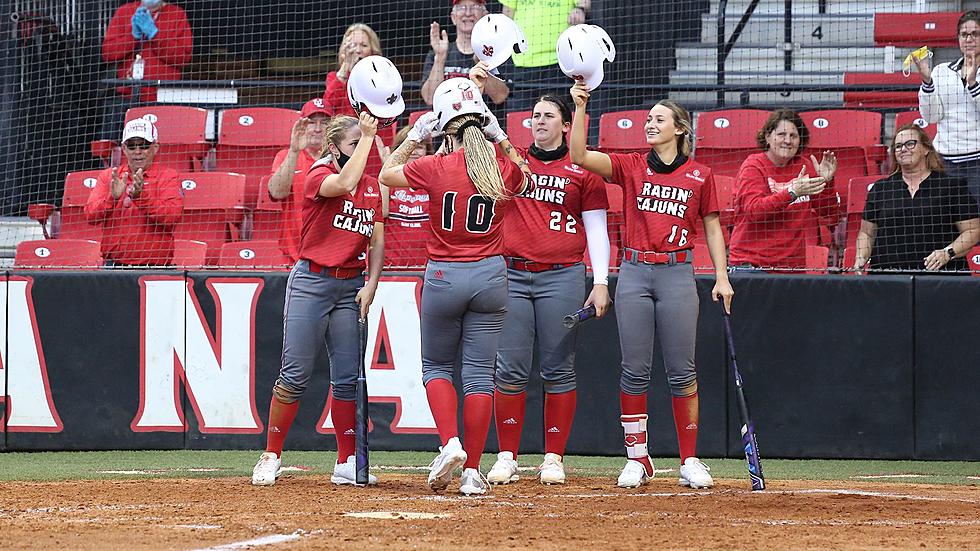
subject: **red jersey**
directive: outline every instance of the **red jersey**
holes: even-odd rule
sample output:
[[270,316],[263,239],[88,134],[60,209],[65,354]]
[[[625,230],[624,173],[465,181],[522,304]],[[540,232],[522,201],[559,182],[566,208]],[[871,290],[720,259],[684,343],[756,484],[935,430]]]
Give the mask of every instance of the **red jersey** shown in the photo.
[[151,164],[144,174],[144,185],[141,193],[134,199],[128,194],[133,184],[128,164],[118,168],[120,177],[128,183],[127,190],[117,199],[113,199],[111,193],[112,169],[107,169],[101,172],[84,208],[86,216],[90,223],[102,225],[101,251],[105,258],[124,265],[171,265],[174,247],[173,233],[174,227],[179,220],[183,210],[183,195],[177,173],[172,169]]
[[697,233],[696,221],[711,213],[719,212],[711,168],[690,159],[671,173],[663,174],[655,172],[648,167],[646,154],[631,153],[627,154],[609,154],[613,171],[612,182],[624,188],[624,199],[625,233],[623,241],[625,247],[643,251],[654,251],[663,253],[693,249],[691,241]]
[[[493,202],[478,193],[466,170],[463,148],[448,155],[432,155],[413,160],[404,166],[404,174],[412,187],[428,190],[430,198],[430,211],[433,215],[429,221],[432,232],[427,244],[427,254],[429,259],[440,261],[455,261],[468,262],[503,254],[502,218],[512,200]],[[503,155],[499,147],[495,146],[496,160],[502,174],[505,189],[509,196],[519,192],[524,179],[522,173],[515,164]]]
[[[315,160],[306,150],[302,150],[298,155],[294,171],[290,193],[286,198],[281,200],[283,209],[279,240],[281,250],[294,262],[299,259],[299,246],[303,223],[302,204],[306,175]],[[289,152],[288,148],[280,151],[275,158],[272,168],[273,175],[285,160]],[[268,193],[268,187],[260,192]]]
[[[339,115],[345,115],[357,118],[358,115],[351,106],[347,92],[347,82],[339,79],[336,71],[330,71],[326,79],[326,89],[323,98],[325,108],[331,117]],[[370,150],[364,173],[377,178],[381,171],[383,162],[374,146]],[[377,129],[377,134],[387,146],[391,146],[393,142],[395,133],[395,125]]]
[[527,158],[535,187],[514,199],[514,210],[503,220],[505,255],[527,259],[542,263],[564,264],[582,261],[586,243],[586,235],[581,213],[591,210],[608,209],[608,203],[604,181],[598,176],[572,164],[567,153],[563,158],[546,162],[527,155],[526,150],[519,150],[521,156]]
[[431,233],[429,221],[429,195],[427,191],[408,188],[391,189],[389,207],[389,213],[386,225],[386,238],[385,249],[386,265],[399,267],[420,266],[425,263],[425,245]]
[[[181,67],[190,62],[193,44],[192,32],[185,13],[180,6],[167,3],[152,15],[158,31],[153,39],[144,41],[140,53],[144,61],[144,80],[181,80]],[[132,78],[131,68],[135,59],[137,42],[132,33],[132,18],[142,2],[137,1],[124,4],[118,8],[110,21],[102,47],[102,56],[105,63],[118,63],[118,79]],[[150,102],[156,101],[156,88],[143,88],[140,100]],[[118,87],[117,92],[124,95],[130,95],[131,91],[130,87]]]
[[733,199],[735,213],[734,224],[730,242],[729,261],[732,265],[746,263],[761,267],[776,267],[797,268],[806,266],[806,237],[809,230],[817,229],[817,217],[836,217],[838,200],[832,181],[819,195],[798,198],[791,203],[788,189],[792,180],[798,177],[804,166],[809,177],[818,175],[811,162],[801,156],[794,157],[786,166],[778,167],[763,152],[750,155],[741,165],[736,180]]
[[319,196],[318,192],[323,181],[327,176],[337,173],[332,164],[324,161],[315,164],[306,175],[302,207],[303,221],[299,256],[325,266],[335,268],[363,268],[365,264],[365,253],[374,229],[374,223],[382,221],[380,185],[374,177],[362,176],[353,192],[330,198]]

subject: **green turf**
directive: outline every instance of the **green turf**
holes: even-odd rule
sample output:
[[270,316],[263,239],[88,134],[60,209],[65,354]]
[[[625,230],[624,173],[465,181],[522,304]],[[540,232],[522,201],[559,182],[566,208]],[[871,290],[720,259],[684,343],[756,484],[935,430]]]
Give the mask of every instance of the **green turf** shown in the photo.
[[[22,481],[249,476],[259,451],[112,451],[108,452],[60,452],[0,453],[0,481]],[[767,479],[853,480],[907,483],[924,483],[980,485],[980,463],[961,462],[827,460],[770,460],[763,461]],[[371,458],[376,472],[423,473],[434,455],[432,451],[422,452],[373,452]],[[568,456],[564,461],[570,474],[616,477],[623,464],[622,457],[590,457]],[[284,466],[303,466],[311,469],[308,473],[329,473],[337,455],[332,452],[288,451],[284,456]],[[712,475],[718,478],[746,478],[745,461],[730,459],[707,459]],[[522,467],[533,467],[541,461],[541,455],[524,455],[519,458]],[[659,468],[677,468],[677,458],[654,460]],[[482,461],[483,471],[489,469],[495,457],[486,454]],[[103,471],[148,471],[148,473],[111,474]],[[921,475],[917,477],[897,477],[879,478],[880,475]],[[307,474],[298,470],[294,476]]]

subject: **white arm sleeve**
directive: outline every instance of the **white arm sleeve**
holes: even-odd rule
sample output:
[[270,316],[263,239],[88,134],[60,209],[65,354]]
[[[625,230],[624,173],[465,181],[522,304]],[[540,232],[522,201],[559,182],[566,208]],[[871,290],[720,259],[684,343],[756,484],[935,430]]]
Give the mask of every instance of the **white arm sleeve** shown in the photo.
[[928,123],[934,124],[940,121],[944,115],[944,111],[941,98],[939,93],[936,89],[936,77],[943,75],[938,75],[934,67],[933,74],[933,80],[931,84],[922,84],[918,93],[920,114]]
[[594,277],[594,284],[608,284],[608,274],[610,255],[610,248],[605,209],[584,211],[582,215],[586,233],[588,252],[591,260]]

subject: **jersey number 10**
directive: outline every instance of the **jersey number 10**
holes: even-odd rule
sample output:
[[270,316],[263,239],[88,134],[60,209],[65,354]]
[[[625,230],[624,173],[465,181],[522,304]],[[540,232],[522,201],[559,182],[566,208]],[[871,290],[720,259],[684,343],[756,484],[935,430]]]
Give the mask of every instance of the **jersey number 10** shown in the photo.
[[[472,195],[467,199],[465,228],[467,232],[477,234],[487,233],[490,229],[495,213],[495,202],[489,198],[478,194]],[[453,191],[444,193],[441,225],[444,230],[451,232],[454,228],[454,219],[456,211],[456,200],[458,193]]]

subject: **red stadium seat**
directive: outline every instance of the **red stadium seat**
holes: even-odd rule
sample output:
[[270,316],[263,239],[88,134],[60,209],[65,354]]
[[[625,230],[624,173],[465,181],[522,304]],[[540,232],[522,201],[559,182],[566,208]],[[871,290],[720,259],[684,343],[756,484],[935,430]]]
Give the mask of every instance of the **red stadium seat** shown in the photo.
[[928,123],[917,110],[915,111],[910,111],[900,112],[896,114],[895,129],[897,134],[898,128],[907,124],[915,124],[922,128],[931,139],[935,139],[937,131],[937,125]]
[[970,249],[966,256],[968,264],[973,276],[980,276],[980,244]]
[[806,248],[806,262],[807,274],[823,274],[827,272],[829,257],[829,248],[815,245],[808,245]]
[[261,178],[270,174],[273,161],[280,150],[289,146],[290,136],[292,127],[299,118],[299,112],[287,109],[262,107],[248,107],[223,110],[220,114],[218,142],[216,148],[216,166],[220,170],[244,174],[246,178],[245,205],[250,208],[256,205]]
[[60,231],[57,236],[62,239],[75,239],[101,241],[102,237],[102,227],[90,224],[86,220],[84,213],[84,208],[90,194],[96,185],[97,178],[101,171],[81,171],[69,173],[66,178],[61,210],[61,224]]
[[219,265],[226,268],[247,269],[288,269],[290,261],[281,251],[278,241],[270,240],[255,240],[225,243],[221,249]]
[[882,114],[876,112],[847,110],[824,110],[799,113],[810,133],[810,143],[803,153],[807,158],[811,155],[820,160],[825,149],[834,151],[838,160],[838,167],[835,179],[836,188],[843,201],[847,200],[847,182],[852,178],[879,174],[878,162],[884,159],[884,151],[881,145]]
[[271,176],[265,176],[260,181],[257,203],[252,213],[252,226],[250,240],[274,240],[278,239],[283,216],[282,202],[273,200],[268,191],[268,182]]
[[[881,176],[864,177],[852,178],[849,182],[847,186],[849,188],[847,196],[846,221],[846,247],[853,250],[856,243],[857,235],[859,231],[867,196],[874,183],[882,178]],[[845,264],[845,268],[850,266]]]
[[207,122],[207,110],[194,107],[170,105],[158,105],[128,109],[124,120],[128,121],[140,118],[148,120],[156,126],[159,136],[160,149],[154,159],[154,166],[166,166],[178,171],[202,170],[203,159],[211,148],[205,137]]
[[[622,245],[622,235],[625,229],[624,206],[624,195],[622,186],[607,183],[605,186],[609,205],[607,212],[607,228],[611,247],[615,247],[618,251]],[[613,262],[618,266],[620,259],[611,256]]]
[[41,240],[23,241],[16,246],[14,265],[18,268],[101,268],[104,264],[100,250],[101,246],[99,242],[91,240],[69,239],[57,239],[53,240]]
[[183,215],[175,230],[175,238],[180,239],[202,241],[208,244],[207,263],[212,264],[218,260],[222,243],[238,240],[246,209],[244,205],[245,176],[240,174],[213,172],[186,173],[180,176],[184,199]]
[[760,151],[755,137],[771,113],[767,111],[751,109],[736,109],[705,112],[698,113],[696,122],[694,159],[711,167],[716,175],[735,176],[741,164],[748,155]]
[[720,220],[727,239],[729,227],[734,223],[733,219],[734,217],[733,190],[735,181],[735,177],[720,175],[714,175],[715,187],[715,191],[720,211]]
[[207,243],[200,241],[191,240],[175,239],[174,244],[173,264],[179,268],[200,268],[206,265],[206,259],[208,247]]
[[695,273],[707,274],[714,273],[714,268],[706,241],[703,239],[698,239],[694,244],[693,253],[694,257],[693,261],[693,265]]
[[[893,91],[889,92],[867,91],[845,91],[843,97],[845,107],[859,108],[866,107],[882,108],[887,107],[918,107],[918,96],[916,88],[908,91]],[[921,77],[917,72],[913,72],[908,78],[901,73],[872,73],[844,72],[844,85],[887,85],[908,84],[921,85]]]
[[[533,142],[533,137],[531,132],[532,116],[532,111],[508,112],[506,119],[506,132],[511,143],[515,146],[523,148],[528,148]],[[587,114],[585,122],[587,128],[589,123],[589,118]]]
[[884,46],[891,45],[915,48],[925,45],[933,47],[957,47],[957,22],[962,13],[959,12],[935,12],[931,13],[875,13],[874,18],[874,37],[875,45]]
[[629,152],[636,151],[645,152],[651,149],[646,140],[645,125],[650,110],[634,110],[605,113],[600,116],[599,139],[599,149],[606,152]]

